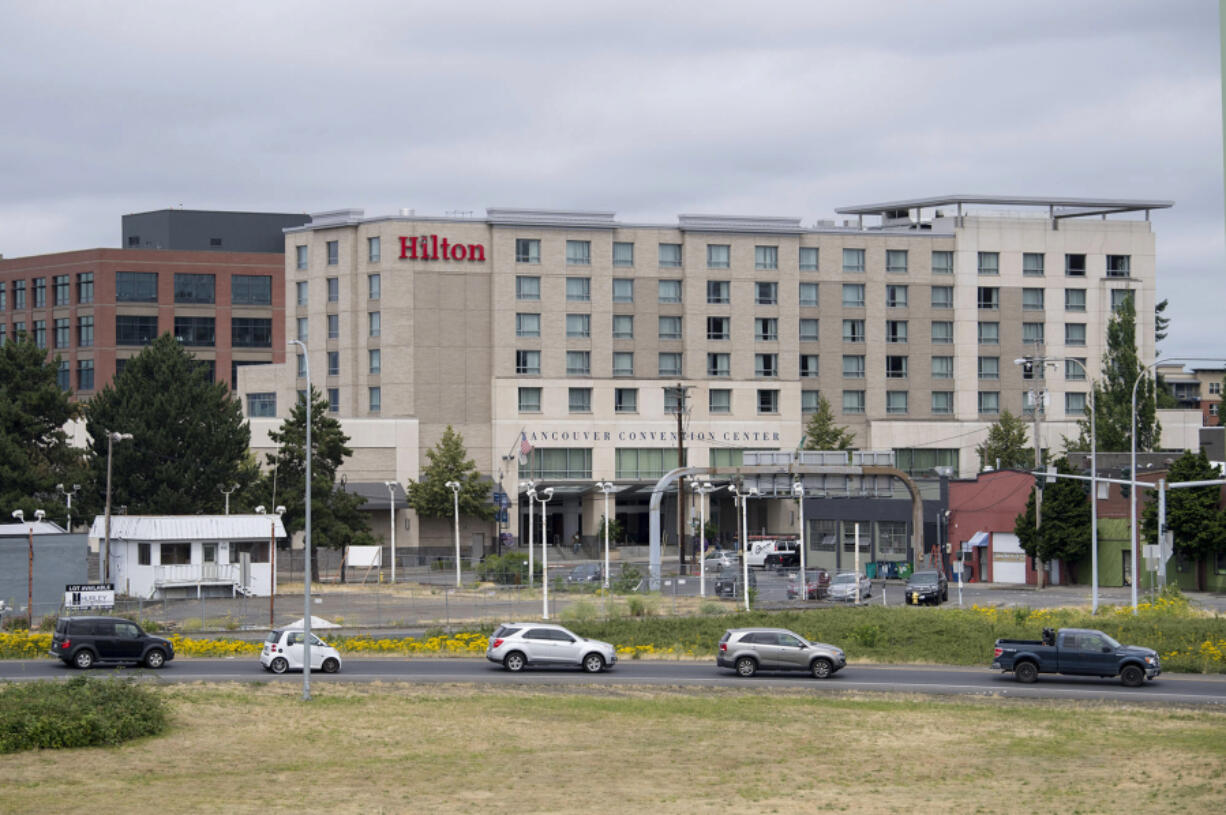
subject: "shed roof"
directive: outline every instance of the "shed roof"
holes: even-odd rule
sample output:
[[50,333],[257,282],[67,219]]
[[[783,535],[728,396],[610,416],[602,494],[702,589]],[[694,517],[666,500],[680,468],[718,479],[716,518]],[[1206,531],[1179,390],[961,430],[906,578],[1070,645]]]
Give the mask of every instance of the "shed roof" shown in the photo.
[[34,535],[53,534],[64,534],[65,530],[56,523],[48,521],[36,521],[32,522],[0,524],[0,536],[14,536],[27,537],[32,527]]
[[[225,540],[268,539],[271,521],[276,538],[285,538],[286,532],[280,517],[276,515],[245,514],[239,515],[155,516],[111,516],[111,539],[146,541],[197,540],[208,539]],[[91,526],[90,538],[100,538],[105,536],[105,516],[96,516]]]

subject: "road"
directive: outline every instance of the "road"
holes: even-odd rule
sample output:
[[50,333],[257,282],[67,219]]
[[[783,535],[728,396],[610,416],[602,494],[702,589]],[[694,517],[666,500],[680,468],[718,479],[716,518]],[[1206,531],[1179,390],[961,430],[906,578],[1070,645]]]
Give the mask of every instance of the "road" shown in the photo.
[[[852,664],[828,680],[821,681],[797,674],[762,674],[745,680],[703,661],[623,661],[599,676],[563,669],[541,669],[512,674],[482,659],[453,658],[435,659],[346,658],[343,671],[336,675],[314,674],[310,682],[318,687],[335,682],[477,683],[496,687],[660,685],[696,690],[713,687],[751,689],[769,692],[782,690],[887,692],[1039,699],[1063,699],[1192,705],[1226,705],[1226,677],[1178,674],[1167,674],[1136,689],[1122,687],[1118,681],[1044,675],[1035,685],[1020,685],[1009,676],[986,669],[937,666],[903,666]],[[273,675],[262,670],[257,659],[179,659],[159,671],[102,668],[91,671],[91,676],[140,675],[163,681],[283,681],[301,683],[301,674]],[[81,674],[53,659],[0,661],[0,680],[24,680],[66,678]]]

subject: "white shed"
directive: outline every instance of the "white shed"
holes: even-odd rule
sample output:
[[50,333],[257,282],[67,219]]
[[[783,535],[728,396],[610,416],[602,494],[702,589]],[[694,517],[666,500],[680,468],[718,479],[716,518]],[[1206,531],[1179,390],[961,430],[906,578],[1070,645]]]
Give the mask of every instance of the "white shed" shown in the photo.
[[[278,515],[245,515],[157,516],[111,516],[110,553],[110,577],[118,592],[131,596],[155,599],[190,596],[268,596],[276,590],[271,539],[285,539],[286,531]],[[89,536],[98,541],[100,554],[104,550],[105,522],[104,516],[95,516]]]

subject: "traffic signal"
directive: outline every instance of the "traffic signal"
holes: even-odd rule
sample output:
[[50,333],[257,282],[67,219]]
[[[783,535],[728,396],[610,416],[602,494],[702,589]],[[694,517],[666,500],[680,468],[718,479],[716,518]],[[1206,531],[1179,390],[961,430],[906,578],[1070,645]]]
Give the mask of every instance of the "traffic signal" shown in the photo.
[[[1120,487],[1121,497],[1125,498],[1129,498],[1131,494],[1131,484],[1121,484]],[[1121,475],[1122,479],[1131,480],[1132,477],[1131,470],[1129,467],[1123,467]]]

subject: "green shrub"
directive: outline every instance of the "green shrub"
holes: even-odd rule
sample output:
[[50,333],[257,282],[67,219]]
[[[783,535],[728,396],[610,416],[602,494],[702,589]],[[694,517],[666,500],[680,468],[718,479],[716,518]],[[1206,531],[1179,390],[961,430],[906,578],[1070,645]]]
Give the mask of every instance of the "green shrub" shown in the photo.
[[163,732],[169,723],[165,702],[153,689],[130,680],[110,679],[102,680],[76,677],[66,681],[42,681],[12,684],[0,688],[0,754],[36,749],[74,748],[101,745],[113,745]]
[[853,629],[850,636],[854,641],[867,648],[874,648],[884,641],[885,637],[885,630],[879,625],[870,623],[858,626]]
[[56,614],[44,615],[39,623],[39,630],[45,632],[54,632],[58,619],[58,615]]
[[709,602],[703,602],[699,608],[699,612],[701,615],[708,616],[720,614],[724,612],[724,608],[717,603]]
[[570,625],[589,623],[598,619],[599,613],[595,605],[587,600],[580,600],[564,608],[560,614],[562,621]]
[[[508,552],[502,555],[488,555],[478,564],[477,573],[480,580],[505,585],[518,585],[527,582],[528,568],[528,558],[525,553],[515,552]],[[538,578],[542,573],[542,568],[540,562],[534,562],[533,574]]]
[[643,575],[640,569],[629,563],[622,563],[620,574],[611,580],[610,590],[619,594],[627,594],[638,590],[643,579]]
[[627,599],[627,611],[631,617],[640,618],[650,617],[656,615],[657,607],[654,599],[636,595],[633,595]]

